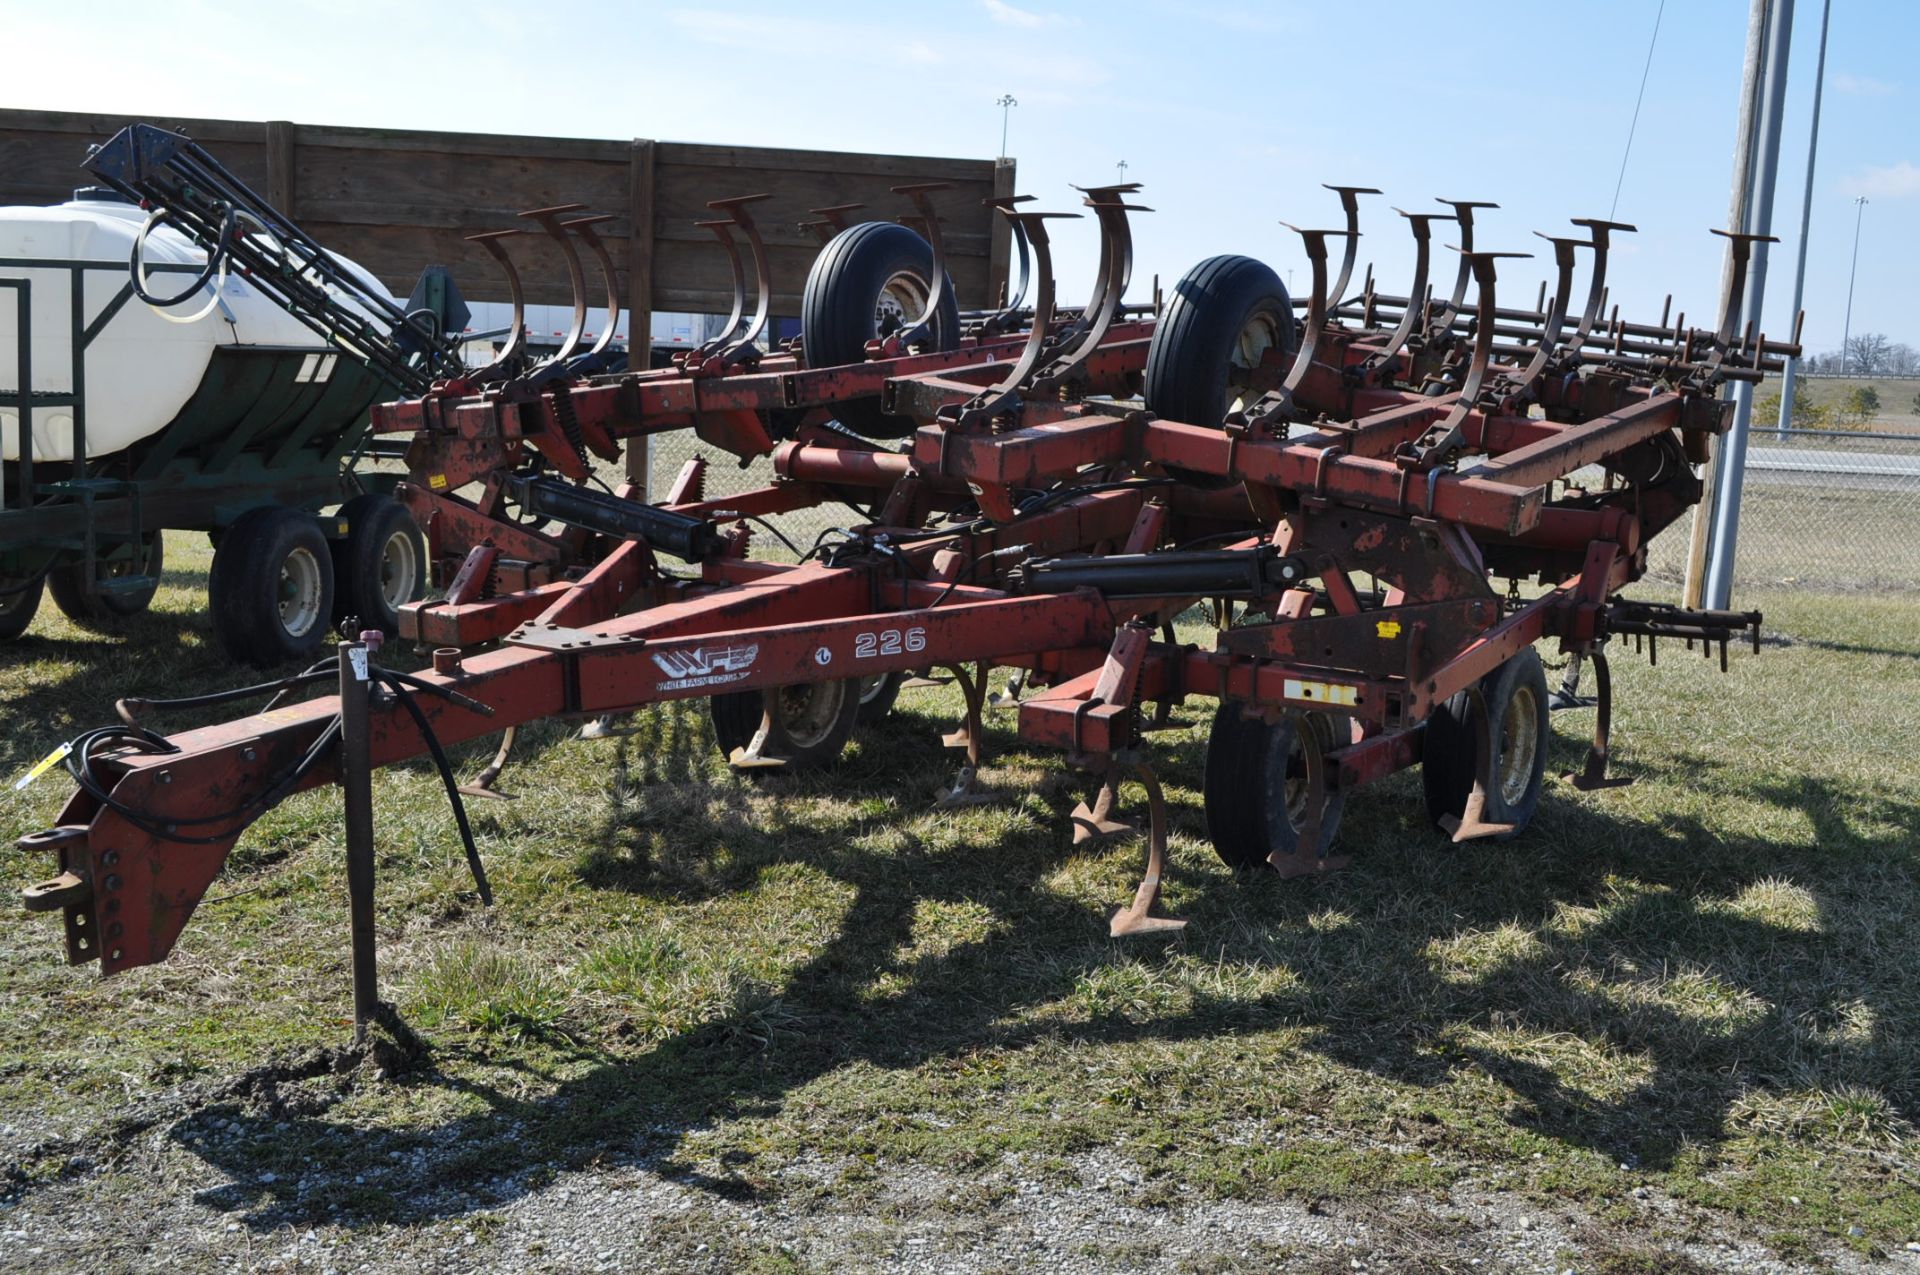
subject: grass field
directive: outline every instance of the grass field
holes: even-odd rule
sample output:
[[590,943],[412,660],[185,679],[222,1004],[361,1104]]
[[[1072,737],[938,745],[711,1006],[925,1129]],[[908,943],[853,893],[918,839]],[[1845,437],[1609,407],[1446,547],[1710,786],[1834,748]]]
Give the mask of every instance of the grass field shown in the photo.
[[[169,962],[107,981],[65,967],[57,924],[20,914],[0,928],[0,1269],[596,1269],[554,1238],[606,1174],[677,1191],[674,1220],[629,1236],[652,1266],[771,1271],[911,1266],[910,1232],[993,1255],[1001,1218],[1099,1189],[1142,1228],[1063,1257],[1064,1267],[1503,1269],[1497,1235],[1539,1216],[1556,1229],[1536,1268],[1615,1272],[1704,1269],[1720,1251],[1795,1268],[1911,1261],[1920,1233],[1920,978],[1919,608],[1908,599],[1792,592],[1738,599],[1767,610],[1773,645],[1718,667],[1671,646],[1656,670],[1622,657],[1615,746],[1630,787],[1585,795],[1556,780],[1522,839],[1453,849],[1423,822],[1414,774],[1352,796],[1340,837],[1354,865],[1322,880],[1236,879],[1210,853],[1198,793],[1208,719],[1197,701],[1154,744],[1172,807],[1170,910],[1192,922],[1179,938],[1114,943],[1105,928],[1141,868],[1137,843],[1072,852],[1066,818],[1085,781],[995,723],[986,780],[1002,801],[950,814],[929,807],[955,760],[938,742],[958,703],[949,691],[908,691],[892,719],[863,733],[835,773],[752,784],[726,772],[698,705],[643,713],[623,738],[584,742],[556,723],[534,728],[503,785],[519,799],[472,806],[498,904],[480,909],[431,767],[399,766],[376,779],[383,991],[432,1047],[426,1060],[333,1070],[349,1006],[341,830],[333,791],[293,799],[254,826]],[[28,637],[0,654],[0,772],[13,775],[63,737],[108,719],[117,693],[183,694],[234,680],[212,653],[196,590],[208,559],[180,544],[156,612],[122,637],[84,637],[48,608]],[[1325,1252],[1243,1232],[1213,1252],[1198,1219],[1274,1215],[1371,1221],[1369,1249]],[[8,837],[51,823],[66,787],[58,773],[0,801]],[[1549,773],[1577,767],[1590,718],[1558,714]],[[0,848],[7,881],[37,880],[45,862]],[[1014,1257],[934,1269],[1028,1269]]]

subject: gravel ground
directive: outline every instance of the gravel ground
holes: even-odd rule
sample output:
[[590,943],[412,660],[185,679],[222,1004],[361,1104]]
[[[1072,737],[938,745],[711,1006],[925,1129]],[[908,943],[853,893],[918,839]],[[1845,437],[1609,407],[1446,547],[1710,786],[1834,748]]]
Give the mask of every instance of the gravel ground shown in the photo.
[[[1624,1192],[1605,1221],[1504,1188],[1507,1169],[1435,1196],[1312,1204],[1280,1199],[1211,1199],[1143,1177],[1132,1161],[1110,1150],[1036,1162],[1013,1155],[983,1170],[960,1173],[918,1163],[834,1163],[814,1156],[768,1169],[751,1184],[701,1160],[701,1129],[654,1129],[625,1154],[575,1171],[539,1163],[512,1176],[450,1188],[437,1183],[436,1161],[459,1151],[451,1144],[398,1153],[343,1180],[317,1171],[301,1177],[249,1169],[231,1142],[272,1137],[284,1124],[226,1118],[235,1096],[299,1110],[304,1074],[263,1085],[256,1078],[130,1110],[120,1129],[82,1141],[23,1144],[18,1125],[0,1131],[5,1196],[0,1198],[0,1270],[11,1272],[383,1272],[828,1271],[941,1272],[1153,1270],[1211,1272],[1292,1269],[1316,1271],[1681,1272],[1920,1271],[1920,1242],[1877,1262],[1815,1244],[1799,1262],[1645,1185]],[[54,1147],[71,1152],[52,1179],[26,1182],[13,1165],[45,1161]],[[326,1220],[356,1217],[376,1197],[392,1221]],[[357,1196],[359,1211],[328,1201]]]

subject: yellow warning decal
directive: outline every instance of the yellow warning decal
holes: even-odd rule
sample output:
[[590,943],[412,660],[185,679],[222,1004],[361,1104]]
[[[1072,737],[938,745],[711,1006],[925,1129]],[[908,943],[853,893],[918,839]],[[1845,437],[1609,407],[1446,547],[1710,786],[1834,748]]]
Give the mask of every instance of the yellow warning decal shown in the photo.
[[1377,636],[1382,639],[1391,639],[1396,638],[1400,635],[1402,628],[1401,624],[1396,620],[1383,620],[1376,623]]
[[448,484],[447,479],[444,473],[436,473],[429,476],[429,486],[434,490],[445,490]]
[[20,791],[63,759],[72,751],[72,744],[68,742],[60,745],[38,762],[13,784],[14,791]]
[[1358,687],[1344,684],[1288,678],[1283,681],[1283,698],[1287,699],[1344,706],[1356,706],[1358,699]]

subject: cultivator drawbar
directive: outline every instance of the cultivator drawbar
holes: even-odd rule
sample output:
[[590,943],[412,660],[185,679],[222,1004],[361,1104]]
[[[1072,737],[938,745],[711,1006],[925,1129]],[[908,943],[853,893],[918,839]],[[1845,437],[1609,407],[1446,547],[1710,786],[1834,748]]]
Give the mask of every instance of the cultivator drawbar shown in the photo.
[[[1000,201],[1031,263],[1032,294],[973,315],[955,309],[925,188],[904,190],[926,233],[813,209],[825,245],[809,279],[797,348],[759,348],[770,286],[748,199],[717,202],[716,235],[747,247],[728,331],[667,369],[598,376],[571,348],[534,369],[504,364],[377,410],[377,428],[411,437],[405,499],[428,530],[442,598],[406,609],[398,636],[436,649],[431,673],[375,684],[366,726],[372,766],[546,716],[603,717],[675,699],[709,699],[717,742],[735,766],[757,777],[827,763],[907,676],[950,670],[965,696],[964,719],[947,740],[967,758],[940,801],[980,800],[988,671],[1016,669],[1019,735],[1062,750],[1093,790],[1073,819],[1077,841],[1133,830],[1117,817],[1121,786],[1138,781],[1147,797],[1148,871],[1114,934],[1178,928],[1156,912],[1167,828],[1150,738],[1174,704],[1215,698],[1204,793],[1209,837],[1228,864],[1301,875],[1340,865],[1335,838],[1346,799],[1371,781],[1418,764],[1429,814],[1453,841],[1518,834],[1543,792],[1549,696],[1535,644],[1546,638],[1593,669],[1597,728],[1581,787],[1609,785],[1610,641],[1624,635],[1720,643],[1757,634],[1758,616],[1651,606],[1618,597],[1645,569],[1647,543],[1700,497],[1695,468],[1728,421],[1723,385],[1761,377],[1794,347],[1756,334],[1737,309],[1751,236],[1729,236],[1730,282],[1713,328],[1626,322],[1608,308],[1604,271],[1620,223],[1578,221],[1579,236],[1551,237],[1554,276],[1530,310],[1498,303],[1497,254],[1475,246],[1473,200],[1401,215],[1417,247],[1414,279],[1399,298],[1353,283],[1363,187],[1336,187],[1343,227],[1301,231],[1312,291],[1296,303],[1271,269],[1248,257],[1212,257],[1187,274],[1158,315],[1127,307],[1132,185],[1085,190],[1103,245],[1088,304],[1065,311],[1054,292],[1047,214]],[[336,779],[340,704],[330,696],[167,737],[128,727],[90,741],[68,761],[80,785],[55,828],[26,841],[58,853],[63,873],[28,902],[66,911],[70,957],[113,971],[162,959],[248,821],[291,791]],[[696,460],[659,502],[590,486],[592,457],[616,458],[625,439],[679,428],[736,457],[773,456],[774,482],[721,500],[707,497]],[[793,562],[754,558],[747,520],[838,501],[856,513]],[[1451,223],[1460,258],[1450,294],[1438,298],[1427,280],[1441,224]],[[1172,623],[1200,606],[1214,622],[1209,643],[1182,642]],[[533,218],[563,243],[582,223],[548,209]]]

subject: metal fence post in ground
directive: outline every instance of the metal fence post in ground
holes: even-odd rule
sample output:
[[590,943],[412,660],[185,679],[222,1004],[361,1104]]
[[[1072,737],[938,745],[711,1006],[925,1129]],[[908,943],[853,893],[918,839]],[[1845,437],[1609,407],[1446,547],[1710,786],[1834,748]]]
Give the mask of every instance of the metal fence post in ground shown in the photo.
[[354,1044],[363,1045],[378,1010],[374,916],[374,856],[369,725],[370,690],[369,651],[364,641],[343,641],[338,645],[341,724],[338,773],[343,795],[351,937],[354,1010]]
[[[1734,419],[1722,445],[1703,600],[1710,610],[1729,607],[1754,387],[1751,382],[1741,382],[1734,387]],[[1747,232],[1763,236],[1770,235],[1793,22],[1793,0],[1772,0],[1774,9],[1767,37],[1764,104],[1755,153],[1756,171]],[[1750,329],[1758,332],[1764,299],[1768,259],[1768,241],[1754,242],[1741,308]]]

